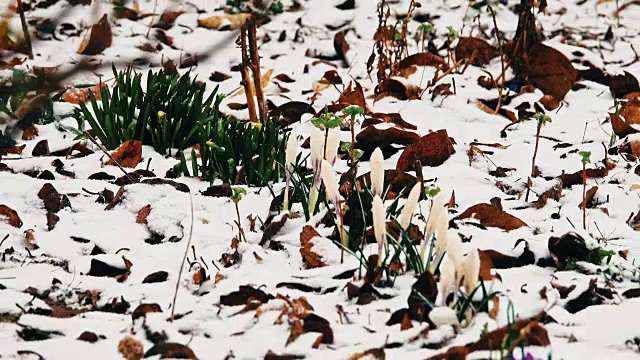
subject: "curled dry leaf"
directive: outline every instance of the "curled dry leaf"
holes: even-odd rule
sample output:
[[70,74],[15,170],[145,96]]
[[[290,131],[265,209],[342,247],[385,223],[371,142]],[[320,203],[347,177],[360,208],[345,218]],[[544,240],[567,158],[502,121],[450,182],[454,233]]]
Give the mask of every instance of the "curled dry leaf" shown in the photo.
[[259,243],[260,246],[263,246],[273,238],[284,225],[290,216],[288,213],[284,213],[277,221],[273,221],[268,224],[265,229],[262,237]]
[[142,282],[143,284],[154,283],[160,283],[166,281],[168,278],[168,272],[164,271],[158,271],[148,275],[144,278]]
[[139,305],[138,305],[132,313],[131,316],[133,321],[134,321],[139,318],[144,317],[145,317],[147,313],[161,313],[162,311],[161,306],[156,303],[143,303]]
[[[328,109],[329,112],[337,112],[351,105],[356,105],[364,109],[366,114],[370,112],[366,102],[363,89],[359,82],[355,81],[355,86],[354,88],[351,81],[346,89],[341,93],[336,103],[329,106]],[[316,116],[321,115],[324,110],[324,108],[321,113],[316,114]]]
[[300,241],[301,245],[300,252],[304,262],[306,268],[313,268],[322,267],[326,266],[321,256],[314,252],[313,251],[313,244],[310,240],[321,235],[310,225],[306,225],[303,229],[300,235]]
[[518,218],[501,210],[497,207],[491,204],[481,203],[470,207],[460,214],[457,218],[461,219],[474,218],[479,220],[481,224],[487,227],[496,227],[508,231],[520,228],[528,225]]
[[136,223],[145,225],[149,222],[147,222],[147,218],[149,215],[151,211],[151,207],[150,203],[139,210],[136,217]]
[[142,142],[138,140],[127,140],[121,145],[116,150],[111,156],[113,160],[110,159],[105,165],[111,165],[115,167],[116,163],[125,168],[135,168],[140,162],[142,158]]
[[315,114],[314,108],[310,105],[304,102],[296,101],[291,101],[281,105],[270,111],[269,115],[272,119],[276,119],[283,126],[287,126],[296,122],[299,122],[303,114]]
[[224,73],[217,71],[215,71],[210,75],[209,80],[215,82],[222,82],[227,80],[231,78],[231,76]]
[[33,124],[30,124],[23,132],[22,136],[22,140],[28,141],[29,140],[34,140],[39,134],[38,128]]
[[443,58],[439,56],[429,52],[424,52],[411,55],[401,60],[398,66],[399,71],[402,72],[407,69],[413,66],[431,66],[433,67],[442,66],[444,70],[448,69],[446,62]]
[[413,132],[406,131],[395,128],[389,128],[382,130],[378,129],[373,126],[368,126],[356,136],[356,148],[363,150],[364,153],[361,159],[364,160],[368,160],[375,148],[379,147],[383,153],[385,158],[395,154],[399,149],[395,145],[407,146],[413,144],[420,139],[419,135]]
[[91,27],[89,38],[87,39],[83,39],[77,52],[84,55],[97,55],[112,45],[112,33],[110,25],[107,18],[107,14],[104,14],[98,22]]
[[478,66],[489,64],[492,59],[499,55],[496,48],[482,39],[474,37],[461,37],[458,42],[455,49],[455,56],[456,60],[466,59],[473,62],[471,63]]
[[1,220],[7,223],[11,226],[18,228],[21,228],[23,224],[22,220],[21,220],[16,211],[7,206],[3,204],[1,205],[0,206],[0,220]]
[[73,104],[78,104],[86,102],[90,100],[90,94],[92,94],[96,100],[101,100],[102,92],[101,94],[101,89],[107,87],[106,83],[99,83],[91,87],[85,88],[71,88],[66,90],[62,97],[65,102]]
[[[583,171],[579,170],[574,173],[568,174],[562,174],[557,177],[562,184],[562,188],[571,188],[571,186],[581,184],[583,183]],[[605,167],[602,168],[586,169],[586,174],[587,178],[602,178],[608,175],[609,170]]]
[[626,101],[621,108],[619,114],[625,119],[627,124],[640,124],[640,97],[632,97],[631,99]]
[[365,119],[360,127],[363,128],[383,122],[388,123],[392,123],[398,127],[404,129],[417,130],[417,126],[416,126],[405,121],[399,113],[372,113],[369,118]]
[[53,185],[49,183],[45,183],[37,195],[44,203],[44,208],[48,211],[55,213],[59,212],[63,208],[71,207],[69,199],[66,195],[61,194],[57,191]]
[[399,100],[412,100],[419,99],[421,94],[421,89],[417,86],[408,82],[406,79],[399,77],[389,78],[385,79],[377,86],[375,91],[376,95],[376,101],[388,96],[396,98]]
[[126,266],[122,267],[116,267],[94,258],[91,261],[90,269],[87,275],[89,276],[102,277],[116,277],[124,275],[127,271]]
[[548,241],[548,248],[554,260],[559,268],[564,268],[569,260],[576,261],[588,261],[589,250],[584,239],[578,234],[574,232],[570,232],[558,237],[550,237]]
[[198,358],[193,351],[188,346],[177,343],[167,342],[160,342],[156,344],[144,354],[144,358],[152,357],[160,355],[159,359],[183,359],[198,360]]
[[239,290],[228,294],[220,296],[220,305],[232,306],[245,305],[250,300],[255,300],[259,301],[263,304],[265,304],[270,300],[274,298],[272,295],[266,293],[259,289],[252,288],[252,286],[244,285],[239,287]]
[[414,166],[415,162],[419,160],[423,166],[427,166],[436,167],[442,165],[455,151],[453,144],[444,128],[435,132],[432,132],[420,138],[414,143],[408,146],[401,154],[396,166],[396,169],[400,171],[412,171]]
[[619,99],[624,97],[628,94],[636,91],[640,91],[640,85],[638,80],[635,76],[630,73],[625,71],[624,74],[615,75],[610,78],[609,88],[613,97]]
[[551,111],[556,109],[560,106],[560,102],[552,95],[544,95],[539,101],[544,107],[546,110]]
[[47,220],[47,229],[50,231],[54,229],[56,227],[55,226],[60,219],[56,214],[51,211],[47,210],[46,218]]
[[349,44],[346,40],[346,31],[340,31],[335,34],[333,44],[335,50],[338,56],[344,63],[345,67],[349,67],[349,62],[346,55],[350,48]]
[[526,59],[524,71],[531,83],[547,95],[552,95],[557,99],[562,100],[568,91],[572,88],[577,76],[577,72],[568,58],[557,50],[536,41],[529,50],[529,55]]
[[204,18],[198,19],[198,25],[207,29],[226,30],[236,30],[240,28],[246,22],[251,18],[251,14],[242,13],[237,14],[232,14],[216,15]]
[[161,15],[157,23],[153,25],[153,27],[160,28],[164,30],[167,30],[173,27],[174,23],[177,18],[178,17],[184,13],[183,11],[179,11],[165,10]]

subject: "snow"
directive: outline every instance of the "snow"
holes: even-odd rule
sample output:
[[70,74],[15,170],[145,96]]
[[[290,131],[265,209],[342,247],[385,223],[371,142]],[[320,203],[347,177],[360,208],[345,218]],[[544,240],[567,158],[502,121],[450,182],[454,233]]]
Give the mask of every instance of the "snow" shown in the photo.
[[[333,276],[358,267],[360,261],[349,254],[340,265],[340,249],[328,238],[332,230],[318,226],[320,236],[311,240],[314,252],[321,255],[328,267],[306,270],[300,255],[299,233],[304,225],[316,225],[323,214],[305,222],[304,218],[290,219],[275,237],[286,250],[275,251],[259,246],[262,230],[250,231],[249,215],[266,218],[271,200],[269,189],[250,188],[238,206],[248,243],[237,246],[243,261],[229,268],[215,269],[223,253],[232,253],[231,240],[237,234],[235,204],[228,199],[201,196],[210,183],[188,178],[175,179],[191,188],[191,196],[166,185],[128,184],[121,204],[108,211],[83,189],[96,192],[108,189],[116,193],[120,187],[105,181],[86,180],[100,170],[116,177],[123,176],[119,168],[103,165],[109,159],[90,143],[85,145],[97,152],[82,158],[61,158],[66,170],[75,172],[75,179],[55,173],[54,157],[30,157],[36,142],[47,138],[52,152],[73,145],[75,134],[59,130],[61,125],[76,127],[75,120],[62,116],[56,123],[37,127],[41,135],[27,144],[22,156],[11,155],[1,160],[16,173],[0,172],[0,202],[17,211],[24,224],[19,230],[0,220],[0,238],[10,235],[0,246],[0,254],[11,247],[16,251],[0,263],[0,358],[24,358],[17,351],[30,350],[48,359],[63,359],[86,353],[98,359],[118,359],[117,343],[130,334],[149,348],[153,345],[145,335],[145,327],[155,332],[166,332],[169,341],[188,345],[202,359],[221,359],[232,353],[237,359],[263,358],[267,352],[305,355],[306,359],[347,358],[356,353],[394,343],[402,345],[384,349],[389,358],[425,358],[477,340],[485,327],[490,331],[508,324],[508,303],[512,302],[517,318],[531,318],[545,310],[557,322],[544,325],[552,342],[549,347],[527,349],[540,358],[575,359],[594,358],[637,359],[639,350],[624,344],[640,334],[633,315],[640,311],[640,300],[621,298],[622,291],[638,287],[637,262],[640,255],[640,235],[625,223],[631,213],[638,213],[638,175],[618,156],[618,166],[603,179],[589,179],[588,186],[598,185],[597,197],[608,211],[588,210],[587,229],[582,231],[582,186],[564,190],[560,201],[550,200],[544,208],[526,207],[525,199],[507,195],[494,185],[497,180],[522,191],[530,174],[536,128],[535,120],[526,121],[510,128],[505,139],[499,133],[510,121],[478,109],[474,100],[497,98],[497,92],[477,86],[477,77],[501,73],[498,57],[483,69],[471,65],[464,74],[452,74],[440,82],[456,81],[457,95],[433,99],[427,90],[421,100],[401,101],[388,97],[375,102],[368,95],[367,102],[373,112],[397,112],[422,135],[443,128],[456,142],[456,153],[441,166],[423,168],[425,179],[435,179],[446,194],[454,190],[459,211],[499,196],[505,211],[523,220],[528,226],[510,232],[461,224],[459,231],[472,241],[463,245],[462,251],[492,249],[514,257],[522,254],[523,246],[513,247],[518,239],[526,239],[536,258],[548,256],[547,239],[576,230],[590,245],[629,251],[627,262],[616,255],[608,267],[584,264],[590,275],[535,266],[495,270],[503,279],[490,286],[502,292],[497,319],[482,313],[457,336],[451,328],[432,329],[424,336],[428,324],[414,321],[411,330],[385,324],[393,312],[405,306],[414,278],[410,273],[397,278],[393,287],[378,290],[395,297],[358,306],[343,290],[349,280],[335,280]],[[358,0],[355,11],[334,8],[343,1],[305,1],[300,11],[280,14],[258,30],[258,39],[268,33],[272,41],[259,43],[262,71],[274,69],[273,75],[284,73],[297,81],[281,84],[290,91],[282,94],[273,81],[264,90],[276,106],[294,100],[310,103],[312,94],[307,93],[327,70],[337,70],[343,80],[357,79],[371,96],[376,83],[365,74],[377,20],[374,0]],[[197,28],[197,19],[216,12],[222,1],[197,3],[207,12],[198,16],[192,7],[167,0],[157,0],[157,12],[174,6],[186,11],[166,33],[174,38],[175,50],[167,46],[155,55],[134,48],[148,41],[145,37],[151,17],[137,22],[111,19],[115,42],[97,58],[104,65],[68,79],[70,83],[95,83],[112,79],[110,61],[149,57],[156,70],[162,59],[179,59],[214,47],[214,53],[191,70],[212,89],[218,84],[222,93],[231,94],[240,88],[240,74],[228,69],[242,60],[234,41],[238,33]],[[536,15],[545,34],[565,28],[575,30],[572,38],[559,35],[544,41],[574,60],[578,49],[590,63],[613,73],[624,71],[640,76],[640,62],[622,68],[636,58],[630,44],[638,48],[637,4],[623,11],[617,27],[614,2],[576,4],[569,1],[549,1],[548,15]],[[572,146],[554,149],[555,141],[541,138],[536,162],[545,177],[582,170],[579,156],[570,150],[591,150],[594,163],[602,160],[612,132],[606,116],[614,102],[607,86],[585,81],[586,88],[568,93],[561,108],[548,114],[554,119],[540,133]],[[312,347],[320,333],[308,332],[286,346],[291,327],[287,320],[275,324],[286,301],[272,299],[258,316],[255,311],[239,312],[243,306],[219,306],[220,297],[237,290],[240,285],[252,285],[274,296],[305,297],[317,315],[329,321],[335,343]],[[446,26],[465,27],[461,35],[479,35],[476,16],[480,16],[483,33],[490,34],[494,27],[488,11],[469,9],[465,1],[423,1],[419,13],[440,16],[432,22],[439,38],[447,34]],[[91,305],[79,303],[78,293],[96,290],[100,295],[96,307],[124,298],[131,306],[125,315],[90,310],[67,319],[29,313],[29,309],[50,309],[51,302],[63,301],[69,308],[91,310]],[[36,58],[22,67],[63,65],[83,58],[75,52],[82,38],[64,37],[35,43]],[[108,6],[93,14],[93,7],[70,7],[63,0],[50,7],[26,13],[29,20],[65,12],[64,22],[86,26],[93,23]],[[173,293],[192,224],[191,245],[207,265],[212,280],[196,285],[186,267],[179,284],[177,303],[173,305]],[[614,299],[571,315],[562,306],[585,291],[594,277],[600,286],[613,286]],[[47,182],[70,198],[71,208],[61,209],[55,230],[47,230],[46,211],[36,193]],[[334,56],[333,32],[327,26],[354,29],[347,34],[349,67],[336,69],[304,54],[309,48],[314,55]],[[113,278],[87,276],[93,258],[124,269],[123,256],[133,264],[129,277],[122,283]],[[177,162],[145,146],[138,169],[148,168],[161,177]],[[503,5],[495,4],[499,29],[512,38],[519,16]],[[466,151],[472,141],[508,145],[505,149],[480,147],[493,153],[470,164]],[[16,334],[23,326],[63,333],[42,341],[25,341]],[[163,311],[132,322],[129,312],[144,303],[157,303]],[[330,86],[313,99],[316,111],[338,98],[339,91]],[[433,68],[421,68],[405,81],[423,87],[433,76]],[[325,294],[278,287],[281,282],[294,282],[324,289],[337,288]],[[539,101],[542,91],[517,96],[507,107],[512,110],[522,103]],[[168,281],[144,285],[141,280],[155,271],[168,271]],[[20,173],[32,170],[50,170],[57,180],[43,181]],[[225,104],[246,101],[242,95],[224,100],[222,111],[246,119],[247,111],[230,111]],[[306,138],[312,130],[308,115],[291,127]],[[533,180],[533,199],[553,184],[541,177]],[[94,344],[75,340],[85,330],[105,337]],[[33,228],[38,249],[27,252],[24,231]],[[487,173],[497,165],[513,169],[506,178],[496,179]],[[136,223],[136,213],[148,204],[152,208],[145,225]],[[206,80],[216,70],[233,76],[219,84]],[[576,288],[563,300],[551,282]],[[41,293],[51,289],[48,303],[25,292],[30,287]],[[152,232],[166,236],[157,246],[145,242]],[[155,11],[154,1],[139,1],[142,13]],[[601,39],[611,25],[617,40],[612,44]],[[409,1],[394,3],[392,13],[404,13]],[[400,152],[385,160],[384,168],[395,168]],[[56,103],[56,113],[68,116],[71,106]],[[334,167],[340,174],[349,168],[342,159]],[[336,306],[341,306],[351,322],[342,321]],[[623,272],[624,281],[611,280],[609,274]],[[173,306],[180,319],[168,322]],[[96,245],[107,254],[89,255]],[[370,171],[367,161],[359,168],[361,174]],[[376,253],[375,245],[365,248],[365,255]],[[74,242],[71,236],[89,239],[89,243]],[[280,32],[286,31],[286,41],[277,42]],[[469,358],[481,358],[489,353],[477,352]],[[302,41],[292,42],[298,29]],[[15,322],[2,320],[8,316],[19,317]],[[588,33],[599,35],[596,39],[585,38]],[[424,200],[421,205],[426,214],[428,203]],[[546,288],[546,301],[539,292]],[[139,68],[146,74],[148,64]],[[510,0],[509,8],[520,1]],[[285,185],[274,184],[274,191]]]

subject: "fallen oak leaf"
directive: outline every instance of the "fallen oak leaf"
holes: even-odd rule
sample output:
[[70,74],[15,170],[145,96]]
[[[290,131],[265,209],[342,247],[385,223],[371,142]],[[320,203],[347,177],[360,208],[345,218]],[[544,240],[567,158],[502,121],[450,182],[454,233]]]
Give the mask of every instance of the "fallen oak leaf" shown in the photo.
[[203,18],[197,20],[198,26],[208,29],[223,30],[236,30],[240,28],[246,22],[252,17],[251,14],[239,13],[240,14],[235,14],[215,15]]
[[455,218],[458,219],[462,219],[473,218],[478,219],[483,226],[490,227],[497,227],[507,231],[509,231],[528,226],[528,225],[518,218],[501,210],[497,207],[491,204],[481,203],[470,207]]
[[270,300],[274,298],[272,295],[266,293],[261,290],[257,289],[247,285],[240,285],[239,290],[228,294],[220,296],[220,305],[232,306],[245,305],[250,299],[254,299],[259,301],[264,304],[266,304]]
[[111,159],[105,164],[108,165],[115,166],[116,163],[125,168],[135,168],[140,162],[142,158],[142,141],[138,140],[127,140],[117,148],[115,152],[111,155]]
[[144,354],[144,358],[152,357],[160,355],[160,359],[183,359],[198,360],[198,358],[195,354],[192,349],[187,346],[178,343],[166,342],[160,342],[156,344]]
[[472,62],[473,65],[480,66],[489,64],[492,59],[498,56],[498,52],[496,48],[482,39],[474,37],[461,37],[458,42],[455,49],[455,56],[456,60],[466,59]]
[[152,209],[150,203],[139,210],[136,216],[136,223],[145,225],[149,222],[147,222],[147,218],[149,215]]
[[420,161],[423,166],[427,166],[436,167],[442,165],[455,151],[453,144],[447,133],[446,129],[442,129],[435,132],[432,132],[422,137],[404,149],[397,162],[396,169],[400,171],[412,171],[416,161]]
[[83,39],[77,52],[84,55],[97,55],[101,53],[112,44],[112,33],[110,25],[107,18],[107,14],[104,14],[98,22],[91,27],[90,33],[88,39]]
[[633,127],[627,122],[619,115],[614,113],[609,113],[610,120],[612,125],[613,132],[620,138],[623,138],[629,135],[634,134],[640,132],[640,130]]
[[7,206],[3,204],[1,205],[0,206],[0,219],[5,218],[6,218],[5,222],[9,224],[9,225],[17,228],[21,228],[23,224],[23,223],[16,211]]
[[161,306],[156,303],[143,303],[136,307],[136,309],[132,312],[131,317],[133,322],[134,321],[139,318],[144,317],[146,317],[146,314],[151,313],[161,313],[162,311]]
[[312,241],[313,238],[320,237],[320,235],[311,225],[305,225],[300,235],[300,245],[301,243],[300,253],[303,259],[306,268],[312,268],[323,267],[327,265],[323,260],[321,255],[319,255],[312,250],[314,245]]
[[45,183],[37,195],[44,203],[44,208],[48,211],[54,213],[58,213],[62,209],[69,207],[71,207],[70,201],[67,195],[60,194],[51,183]]

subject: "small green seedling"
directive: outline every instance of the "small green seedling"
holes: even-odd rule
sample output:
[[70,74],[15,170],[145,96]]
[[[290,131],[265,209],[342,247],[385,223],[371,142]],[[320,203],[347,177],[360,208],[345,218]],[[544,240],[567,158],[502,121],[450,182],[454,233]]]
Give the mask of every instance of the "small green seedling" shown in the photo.
[[543,126],[547,123],[551,123],[552,121],[551,117],[545,114],[541,113],[536,113],[534,116],[534,117],[541,126]]
[[434,184],[430,184],[430,185],[424,188],[424,192],[426,196],[430,198],[434,198],[437,194],[441,192],[441,188]]
[[323,114],[316,118],[311,119],[311,123],[318,128],[324,131],[330,129],[339,127],[342,123],[343,120],[333,112],[328,112],[328,110],[325,106],[325,111]]
[[527,192],[525,197],[525,201],[528,201],[530,191],[530,187],[531,179],[536,176],[536,160],[539,144],[540,135],[541,129],[546,123],[551,123],[552,121],[551,117],[543,113],[535,113],[534,118],[537,122],[535,147],[532,161],[531,173],[527,183]]
[[356,156],[355,143],[355,124],[358,116],[364,116],[365,111],[362,107],[355,105],[351,105],[342,110],[343,113],[350,116],[351,143],[348,150],[350,154],[351,160],[353,164],[361,156]]
[[590,155],[591,157],[591,152],[589,151],[581,151],[577,153],[581,158],[581,162],[586,165],[586,164],[591,162]]
[[586,230],[586,210],[587,206],[586,189],[586,182],[587,178],[586,169],[586,165],[591,162],[590,155],[591,157],[591,151],[579,151],[578,154],[581,158],[581,161],[583,165],[582,177],[583,179],[583,200],[581,206],[583,213],[583,229]]
[[447,38],[450,40],[448,41],[453,41],[457,39],[459,36],[458,32],[451,26],[447,26],[448,33],[447,34]]
[[247,193],[245,189],[240,187],[235,187],[231,190],[233,190],[233,195],[229,198],[234,202],[236,210],[237,218],[235,221],[238,228],[238,240],[242,241],[243,236],[246,243],[246,236],[244,236],[244,232],[241,225],[241,220],[238,203],[242,200],[243,195]]
[[425,34],[430,33],[434,28],[432,24],[427,22],[428,23],[423,23],[418,26],[417,31],[422,33]]

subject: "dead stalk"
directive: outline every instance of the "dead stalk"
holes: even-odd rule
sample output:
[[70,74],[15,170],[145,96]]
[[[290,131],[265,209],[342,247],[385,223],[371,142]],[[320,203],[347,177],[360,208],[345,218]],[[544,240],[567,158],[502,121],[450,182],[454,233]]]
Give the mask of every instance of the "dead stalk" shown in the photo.
[[[503,49],[499,31],[495,15],[493,8],[489,4],[488,8],[492,16],[496,37],[498,44],[501,63],[501,72],[500,79],[503,79],[505,76],[505,67]],[[498,102],[495,111],[493,112],[497,114],[500,108],[502,103],[503,87],[501,84],[498,88],[499,93]],[[538,131],[539,133],[539,128]]]
[[255,100],[255,93],[254,89],[253,82],[249,74],[250,62],[247,52],[248,47],[247,44],[247,29],[246,24],[241,27],[241,34],[240,36],[242,56],[242,70],[243,84],[247,101],[248,108],[250,121],[254,123],[259,122],[256,111]]
[[583,216],[583,229],[586,230],[586,201],[587,203],[586,194],[586,181],[587,177],[586,170],[586,163],[587,162],[583,161],[583,168],[582,172],[583,184],[583,200],[582,204]]
[[33,59],[33,54],[31,40],[26,21],[24,13],[24,9],[23,7],[22,0],[17,0],[17,4],[18,10],[20,17],[22,29],[24,36],[25,42],[27,46],[28,54],[29,59]]
[[248,26],[248,30],[249,52],[251,64],[250,66],[253,74],[253,83],[258,104],[259,118],[262,123],[266,125],[267,117],[267,111],[264,93],[262,88],[262,84],[260,66],[260,59],[258,51],[256,28],[256,22],[253,17],[244,25]]
[[180,267],[176,284],[175,289],[172,305],[171,316],[170,318],[172,323],[174,320],[175,311],[176,305],[178,292],[181,278],[187,257],[191,242],[192,238],[194,221],[194,211],[193,200],[191,192],[189,192],[190,208],[191,220],[190,224],[189,237],[186,245],[185,250]]

